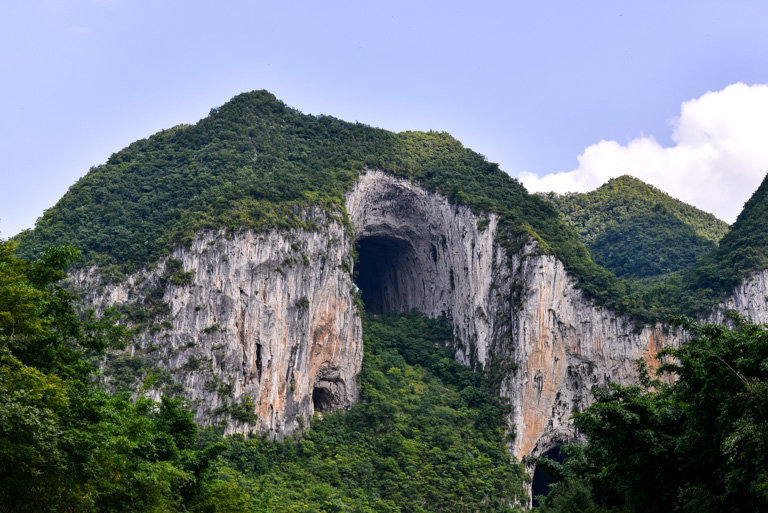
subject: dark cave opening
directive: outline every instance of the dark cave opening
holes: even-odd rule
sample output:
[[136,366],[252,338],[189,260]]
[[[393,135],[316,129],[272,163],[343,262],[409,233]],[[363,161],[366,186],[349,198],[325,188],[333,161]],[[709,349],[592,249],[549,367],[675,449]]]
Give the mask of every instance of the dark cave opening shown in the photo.
[[333,405],[333,396],[328,388],[318,387],[314,387],[312,394],[312,400],[315,413],[316,412],[326,412],[331,410]]
[[400,296],[398,285],[403,264],[413,250],[407,242],[393,238],[381,237],[368,237],[357,240],[357,247],[358,258],[356,266],[356,283],[361,291],[361,297],[367,311],[377,314],[397,309],[392,301]]
[[[536,497],[541,495],[546,496],[549,492],[549,485],[558,481],[543,470],[537,467],[534,472],[532,480],[532,488],[533,506],[536,507],[540,504]],[[559,463],[563,463],[567,456],[560,450],[560,446],[557,446],[545,452],[542,456]]]

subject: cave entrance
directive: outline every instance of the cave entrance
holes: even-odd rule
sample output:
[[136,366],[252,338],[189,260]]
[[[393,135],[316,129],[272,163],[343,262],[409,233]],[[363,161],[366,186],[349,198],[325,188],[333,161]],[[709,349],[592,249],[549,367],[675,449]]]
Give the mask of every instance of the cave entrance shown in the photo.
[[312,394],[312,400],[315,413],[316,412],[324,412],[331,411],[333,404],[333,396],[328,389],[321,387],[314,387]]
[[[532,480],[531,493],[533,500],[533,507],[539,506],[539,501],[535,498],[541,495],[546,496],[549,492],[549,486],[558,480],[548,474],[542,469],[537,467],[534,472]],[[555,446],[544,453],[542,456],[558,463],[562,463],[565,461],[566,457],[565,453],[561,451],[561,446]]]
[[407,285],[402,281],[408,279],[407,265],[413,258],[413,249],[409,243],[399,239],[387,237],[367,237],[357,240],[357,250],[358,256],[356,282],[361,291],[361,296],[366,310],[372,313],[380,313],[399,310],[405,299],[403,295]]

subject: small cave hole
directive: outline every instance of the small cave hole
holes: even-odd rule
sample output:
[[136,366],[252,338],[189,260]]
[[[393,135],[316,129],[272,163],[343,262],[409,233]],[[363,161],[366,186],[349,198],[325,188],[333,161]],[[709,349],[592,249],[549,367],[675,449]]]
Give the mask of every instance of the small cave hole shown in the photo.
[[358,258],[356,268],[356,284],[360,289],[363,302],[367,311],[377,314],[397,310],[399,305],[395,304],[402,292],[399,288],[399,280],[403,279],[404,268],[412,255],[413,250],[409,243],[399,239],[384,237],[368,237],[357,240],[357,248]]
[[327,412],[331,410],[333,405],[333,397],[331,393],[327,388],[319,387],[314,387],[312,395],[313,406],[315,412]]
[[[549,492],[549,486],[558,481],[540,468],[536,468],[533,475],[531,493],[533,500],[533,507],[539,506],[539,502],[536,497],[539,496],[546,496]],[[558,463],[563,463],[566,458],[566,454],[560,450],[561,446],[556,446],[545,452],[542,456],[549,458],[549,459]]]

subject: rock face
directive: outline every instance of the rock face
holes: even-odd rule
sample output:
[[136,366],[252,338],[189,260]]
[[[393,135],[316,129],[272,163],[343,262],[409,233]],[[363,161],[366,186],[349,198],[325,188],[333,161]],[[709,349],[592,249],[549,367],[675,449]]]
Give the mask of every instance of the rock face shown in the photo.
[[429,192],[405,180],[397,179],[372,169],[361,177],[347,198],[347,212],[353,225],[359,249],[358,270],[360,284],[367,307],[375,311],[404,311],[417,310],[431,317],[445,316],[449,318],[462,345],[458,348],[457,358],[463,363],[485,364],[489,351],[492,323],[488,315],[490,293],[493,282],[493,265],[497,219],[495,214],[480,220],[467,207],[452,205],[443,197]]
[[[733,310],[749,318],[756,323],[768,323],[768,270],[764,270],[755,274],[740,284],[733,292],[729,299],[724,302],[721,309],[728,310]],[[723,318],[722,312],[717,312],[714,317],[716,322],[722,322]]]
[[[167,306],[150,326],[146,326],[130,353],[104,363],[109,369],[137,368],[136,357],[148,362],[140,373],[145,393],[158,395],[165,385],[185,395],[197,405],[197,420],[204,423],[226,422],[226,433],[258,430],[280,437],[303,427],[314,412],[346,407],[355,401],[363,348],[356,298],[357,288],[350,276],[354,243],[358,247],[357,280],[367,307],[374,312],[418,310],[432,317],[445,316],[455,329],[457,360],[491,374],[514,408],[510,422],[517,434],[513,448],[516,457],[539,454],[575,437],[570,416],[590,405],[592,386],[634,382],[637,358],[656,366],[655,355],[662,347],[681,343],[681,335],[657,326],[636,327],[631,321],[595,305],[581,294],[559,260],[538,252],[533,241],[513,256],[497,243],[497,216],[478,217],[465,207],[450,204],[444,197],[376,170],[368,170],[348,194],[346,208],[353,234],[336,218],[317,209],[304,213],[319,229],[236,234],[200,233],[189,248],[178,249],[167,259],[119,284],[98,286],[96,269],[76,275],[76,284],[90,291],[90,300],[97,308],[115,304],[134,314],[154,297]],[[745,282],[726,305],[764,323],[768,317],[768,270]]]
[[[627,384],[636,382],[636,360],[642,359],[652,367],[659,366],[654,356],[662,347],[680,344],[680,334],[667,332],[661,325],[637,328],[630,321],[595,305],[582,295],[560,261],[551,256],[516,257],[508,269],[511,278],[503,281],[521,284],[520,297],[507,313],[510,330],[507,346],[496,347],[496,354],[509,354],[517,365],[517,369],[507,374],[502,383],[501,394],[510,398],[513,408],[513,419],[517,433],[513,450],[516,456],[539,455],[554,447],[577,438],[571,423],[571,413],[584,410],[591,402],[591,388],[613,382]],[[508,320],[501,316],[498,321],[503,324]]]
[[[636,359],[642,358],[654,366],[653,356],[661,347],[678,341],[659,326],[635,330],[634,324],[586,301],[558,260],[537,254],[532,243],[512,259],[496,243],[497,217],[478,218],[466,207],[450,205],[445,198],[374,170],[363,176],[348,198],[347,209],[361,247],[367,238],[377,241],[375,254],[388,255],[375,265],[380,273],[380,281],[367,284],[380,287],[378,294],[369,297],[377,309],[392,311],[418,310],[432,317],[447,315],[461,344],[457,349],[457,359],[500,374],[502,394],[511,400],[514,410],[512,421],[517,431],[514,453],[519,457],[543,452],[574,437],[570,421],[571,414],[589,405],[591,387],[612,382],[633,383]],[[364,275],[366,253],[360,249],[359,274]]]
[[[356,378],[362,359],[361,325],[352,291],[349,256],[352,244],[342,224],[317,211],[308,213],[308,219],[323,226],[319,231],[297,230],[257,234],[248,232],[228,237],[223,233],[199,233],[189,248],[179,249],[153,269],[140,272],[119,285],[108,285],[95,290],[96,270],[75,276],[75,285],[91,291],[88,296],[94,306],[118,305],[130,313],[146,307],[146,295],[159,294],[167,307],[152,327],[143,330],[135,346],[130,348],[134,371],[144,378],[145,392],[158,397],[164,386],[183,393],[197,407],[196,420],[207,425],[225,421],[227,433],[257,430],[281,437],[307,424],[313,412],[347,407],[357,399],[358,388]],[[120,356],[106,363],[108,375],[125,366]],[[175,275],[168,275],[169,262],[182,263]],[[146,377],[159,375],[163,378],[148,384]]]

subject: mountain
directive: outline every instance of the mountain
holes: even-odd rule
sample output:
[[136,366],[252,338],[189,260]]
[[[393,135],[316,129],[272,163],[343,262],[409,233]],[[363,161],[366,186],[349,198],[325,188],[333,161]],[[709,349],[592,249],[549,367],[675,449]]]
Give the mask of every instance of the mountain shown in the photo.
[[[156,502],[176,503],[191,511],[215,511],[219,502],[236,511],[250,508],[391,511],[422,503],[425,511],[448,511],[459,503],[474,511],[508,511],[526,503],[520,459],[555,452],[562,444],[579,440],[572,418],[593,404],[592,390],[638,383],[638,360],[655,369],[659,350],[684,346],[686,332],[661,322],[674,313],[710,312],[719,303],[757,320],[768,319],[767,186],[764,182],[718,247],[724,224],[628,176],[612,181],[590,195],[543,198],[531,194],[492,163],[444,133],[392,132],[295,111],[262,90],[237,96],[195,125],[179,126],[134,143],[91,170],[30,230],[3,245],[1,273],[14,291],[0,306],[0,335],[16,353],[52,354],[69,344],[98,362],[98,373],[84,373],[78,387],[94,389],[103,407],[81,413],[95,419],[115,405],[127,412],[103,428],[134,445],[113,444],[152,473],[121,472],[167,490]],[[125,350],[97,337],[107,326],[86,313],[85,331],[78,331],[71,292],[80,293],[85,307],[110,318],[118,312],[132,335]],[[62,312],[61,326],[38,330],[32,344],[17,344],[17,312]],[[130,504],[147,494],[122,480],[116,495],[102,479],[87,479],[96,499]],[[62,275],[45,271],[64,267],[78,252],[70,248],[44,249],[61,243],[76,246],[84,256],[64,287],[48,287]],[[20,268],[40,288],[17,287]],[[18,393],[2,379],[3,397],[38,397]],[[78,419],[62,438],[93,427]],[[170,469],[177,484],[156,480],[160,469]],[[57,404],[65,420],[69,406],[80,408],[80,400]],[[21,310],[14,305],[17,290],[29,291]],[[133,426],[150,424],[152,444]],[[194,451],[194,422],[205,429]],[[36,263],[10,256],[16,243],[18,253]],[[262,433],[251,441],[232,435]],[[133,411],[128,397],[142,397]],[[65,302],[47,301],[50,291]],[[193,490],[186,482],[198,473]],[[213,466],[222,478],[211,480]]]
[[597,189],[588,193],[574,193],[563,195],[551,193],[542,196],[550,201],[562,212],[565,219],[577,232],[581,240],[590,250],[595,261],[620,276],[635,278],[655,277],[687,269],[693,266],[697,259],[716,248],[719,241],[728,230],[728,225],[714,216],[673,198],[665,193],[631,176],[625,175],[609,181]]
[[622,311],[627,306],[619,300],[626,290],[610,273],[594,263],[585,247],[548,202],[528,193],[520,183],[447,134],[415,132],[394,133],[326,116],[305,115],[288,107],[264,90],[238,95],[195,125],[184,125],[165,130],[113,154],[105,164],[92,168],[55,206],[46,211],[33,230],[18,236],[18,254],[29,259],[51,245],[69,244],[83,251],[82,265],[98,264],[103,272],[119,278],[167,255],[175,246],[188,244],[199,230],[289,229],[306,226],[297,213],[311,204],[344,218],[344,199],[363,169],[380,169],[447,197],[452,203],[468,205],[474,212],[497,212],[507,248],[514,252],[529,235],[540,241],[536,251],[553,254],[563,262],[585,292],[597,301]]
[[[764,276],[768,265],[768,174],[748,201],[732,227],[721,240],[719,246],[699,260],[683,277],[684,287],[697,299],[689,309],[701,312],[713,303],[724,300],[745,281],[759,282],[758,276]],[[768,289],[752,293],[760,295],[754,299],[762,304],[768,302]]]
[[[329,117],[305,115],[284,105],[266,91],[241,94],[196,124],[165,130],[112,155],[106,163],[91,170],[31,230],[17,237],[19,254],[32,258],[49,245],[71,244],[83,251],[83,261],[73,270],[70,284],[97,313],[114,306],[135,335],[126,351],[109,353],[100,360],[103,386],[159,399],[163,395],[181,395],[193,406],[196,423],[219,428],[224,435],[258,432],[276,440],[300,435],[320,416],[375,401],[364,387],[399,383],[406,366],[388,364],[398,356],[385,354],[381,372],[361,377],[372,324],[363,324],[364,308],[374,315],[415,311],[445,323],[453,338],[442,343],[454,360],[484,374],[492,391],[510,403],[505,421],[516,433],[509,447],[516,458],[542,454],[577,437],[570,416],[590,406],[592,387],[635,383],[638,359],[653,367],[658,350],[681,345],[685,335],[661,322],[669,313],[680,313],[700,291],[682,278],[703,268],[677,272],[652,291],[637,280],[621,278],[593,261],[590,252],[551,202],[528,193],[517,181],[445,133],[394,133]],[[667,243],[714,244],[719,224],[664,198],[657,200],[656,217],[636,222],[638,230],[654,228],[654,219],[664,227],[657,237],[678,233]],[[759,238],[761,209],[759,198],[731,232]],[[639,210],[633,198],[654,193],[625,178],[611,185],[621,190],[623,183],[635,193],[607,194]],[[763,262],[749,251],[742,270],[758,270]],[[480,399],[467,382],[460,391],[468,405]],[[595,243],[610,227],[607,219],[593,228]],[[449,358],[433,363],[438,374],[451,366]],[[738,240],[720,247],[740,251],[744,248]],[[761,239],[748,242],[758,250]]]

